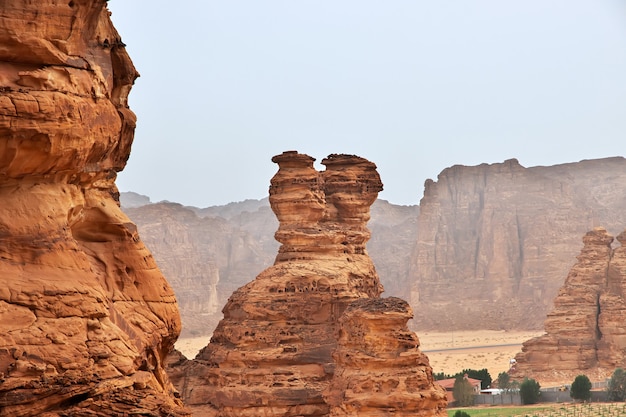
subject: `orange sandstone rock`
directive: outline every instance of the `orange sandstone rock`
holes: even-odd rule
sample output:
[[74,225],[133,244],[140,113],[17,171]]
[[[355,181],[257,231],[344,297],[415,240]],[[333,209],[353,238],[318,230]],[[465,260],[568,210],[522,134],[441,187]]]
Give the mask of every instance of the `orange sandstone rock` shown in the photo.
[[611,245],[614,239],[604,228],[598,227],[584,235],[583,241],[584,246],[554,302],[554,307],[545,320],[545,335],[530,340],[524,343],[521,353],[516,356],[517,363],[512,374],[517,377],[530,376],[545,384],[550,382],[559,383],[571,382],[575,376],[584,373],[594,380],[601,380],[611,375],[615,368],[626,366],[626,334],[621,325],[626,317],[626,250],[623,245],[626,240],[626,233],[622,232],[618,237],[621,247],[612,250]]
[[[366,224],[369,219],[369,209],[382,185],[374,164],[362,158],[349,155],[331,155],[322,161],[328,169],[318,173],[313,166],[313,158],[292,151],[273,157],[280,168],[271,181],[270,203],[280,223],[275,237],[282,244],[274,265],[261,272],[255,280],[234,292],[223,310],[224,317],[217,327],[210,342],[192,362],[175,357],[172,372],[187,404],[192,408],[196,416],[328,416],[331,408],[322,395],[329,385],[336,365],[331,354],[337,346],[336,332],[340,318],[353,301],[364,299],[378,299],[382,289],[374,266],[365,249],[365,245],[370,236]],[[387,324],[388,328],[399,325],[398,334],[404,338],[407,316]]]
[[139,238],[134,224],[120,211],[114,180],[129,156],[136,118],[127,105],[127,96],[137,74],[111,21],[105,0],[42,1],[4,0],[0,4],[0,220],[0,416],[109,416],[141,411],[153,415],[187,415],[162,366],[181,328],[173,292]]
[[407,328],[407,322],[414,314],[406,301],[393,297],[384,299],[363,299],[353,302],[342,316],[338,330],[338,346],[333,355],[336,367],[332,381],[324,393],[327,402],[330,406],[330,416],[443,416],[447,416],[446,408],[447,402],[445,390],[435,382],[427,356],[419,350],[419,338]]

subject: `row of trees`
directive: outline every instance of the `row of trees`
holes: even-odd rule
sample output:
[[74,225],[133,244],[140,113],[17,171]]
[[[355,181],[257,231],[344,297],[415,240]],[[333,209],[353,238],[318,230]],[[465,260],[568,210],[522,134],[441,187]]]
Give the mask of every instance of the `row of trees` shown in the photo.
[[[624,401],[626,398],[626,372],[621,368],[617,368],[608,382],[607,391],[609,401]],[[591,396],[592,383],[586,375],[582,374],[577,376],[572,383],[570,389],[570,397],[576,400],[585,401],[590,400]],[[538,402],[540,393],[540,386],[538,382],[533,379],[526,378],[519,386],[520,397],[523,404],[533,404]],[[511,386],[508,375],[509,374],[503,373],[498,376],[498,381],[499,387],[505,389]]]
[[[492,381],[487,369],[477,370],[466,369],[459,373],[452,375],[436,374],[434,379],[455,378],[453,393],[455,399],[460,406],[468,406],[473,405],[474,399],[474,394],[473,389],[468,380],[463,377],[466,375],[471,378],[479,379],[483,382],[481,385],[482,389],[489,387]],[[530,378],[526,378],[520,383],[516,381],[511,381],[508,372],[503,372],[498,375],[497,382],[498,387],[506,392],[517,391],[518,389],[523,404],[534,404],[538,402],[540,397],[540,384],[535,380]],[[607,391],[609,401],[622,401],[626,400],[626,371],[621,368],[617,368],[608,382]],[[591,393],[592,383],[586,375],[578,375],[571,384],[570,391],[570,395],[574,400],[587,401],[591,398]]]

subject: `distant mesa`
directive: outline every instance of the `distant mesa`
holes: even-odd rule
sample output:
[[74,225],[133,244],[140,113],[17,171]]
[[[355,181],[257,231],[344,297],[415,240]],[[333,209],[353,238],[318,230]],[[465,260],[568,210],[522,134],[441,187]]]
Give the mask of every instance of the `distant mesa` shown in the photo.
[[[364,246],[370,235],[366,225],[370,208],[382,186],[375,164],[354,155],[331,155],[323,160],[326,170],[319,172],[313,168],[313,158],[291,151],[273,157],[279,168],[270,185],[270,204],[279,221],[276,239],[281,243],[274,264],[260,273],[255,279],[234,292],[223,310],[224,317],[218,325],[209,344],[190,362],[178,357],[170,370],[183,397],[196,416],[310,416],[385,415],[391,410],[402,416],[405,410],[422,409],[422,415],[445,416],[445,392],[435,384],[427,358],[420,351],[417,337],[406,328],[406,322],[413,315],[407,303],[398,299],[379,299],[382,289],[375,268]],[[347,394],[339,397],[327,389],[332,385]],[[356,397],[349,394],[354,381],[360,388]],[[350,353],[359,358],[357,373],[356,363],[349,360]],[[371,401],[359,405],[356,399],[371,397]],[[403,365],[408,364],[413,367],[409,373]],[[379,371],[383,366],[386,370],[382,376]]]

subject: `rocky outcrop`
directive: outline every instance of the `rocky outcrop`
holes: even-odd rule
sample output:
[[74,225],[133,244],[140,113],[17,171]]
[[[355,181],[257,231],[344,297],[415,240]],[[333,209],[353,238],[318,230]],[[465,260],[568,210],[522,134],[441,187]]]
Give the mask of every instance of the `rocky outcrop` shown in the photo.
[[[172,374],[177,375],[177,385],[196,416],[326,416],[331,411],[322,394],[330,383],[335,366],[331,354],[337,346],[336,334],[339,318],[354,300],[377,298],[382,290],[373,264],[364,247],[371,234],[365,225],[369,219],[369,209],[382,187],[375,165],[365,159],[348,155],[331,155],[322,161],[327,170],[318,173],[313,166],[313,158],[294,152],[286,152],[273,158],[280,168],[271,181],[270,204],[280,223],[274,237],[281,243],[274,265],[261,272],[254,280],[236,291],[223,309],[224,317],[217,327],[210,342],[193,361],[174,359]],[[399,334],[405,335],[399,319]]]
[[554,308],[548,315],[544,325],[546,334],[525,342],[521,353],[516,356],[517,363],[511,374],[519,378],[529,376],[541,381],[561,383],[570,382],[579,374],[586,374],[593,380],[601,380],[611,375],[615,368],[626,366],[626,333],[621,325],[626,318],[626,249],[623,245],[626,241],[626,233],[622,232],[617,238],[622,246],[614,250],[610,247],[614,239],[604,228],[598,227],[586,234],[583,239],[584,246],[575,265],[571,269],[564,284],[554,301]]
[[[183,325],[181,337],[210,335],[222,316],[221,311],[229,296],[274,261],[279,245],[272,237],[279,224],[270,207],[268,199],[252,200],[201,209],[165,202],[151,204],[149,198],[131,193],[121,193],[122,208],[137,226],[144,242],[151,252],[176,293]],[[407,293],[408,259],[415,244],[418,206],[399,206],[377,199],[371,208],[371,219],[367,225],[372,231],[372,238],[367,243],[367,250],[373,260],[387,294],[399,296]]]
[[413,256],[409,280],[412,284],[410,303],[420,314],[415,321],[419,329],[474,329],[478,328],[501,329],[539,329],[573,261],[572,255],[578,251],[577,240],[589,229],[599,225],[618,230],[626,223],[626,212],[622,209],[626,203],[626,159],[618,157],[545,167],[524,168],[514,159],[497,164],[473,166],[453,166],[442,171],[436,182],[427,179],[420,209],[416,251]]
[[338,330],[338,345],[333,355],[336,367],[332,381],[324,393],[325,398],[330,407],[330,416],[438,416],[447,416],[447,402],[445,389],[434,382],[432,371],[427,356],[419,350],[419,338],[407,328],[407,321],[414,316],[411,309],[406,301],[393,297],[382,299],[363,299],[353,302],[340,318]]
[[174,294],[139,237],[133,223],[120,211],[114,181],[129,156],[136,118],[127,105],[127,96],[137,74],[110,19],[105,0],[45,1],[4,0],[0,4],[0,197],[0,357],[0,416],[109,416],[133,414],[187,416],[162,365],[181,328]]

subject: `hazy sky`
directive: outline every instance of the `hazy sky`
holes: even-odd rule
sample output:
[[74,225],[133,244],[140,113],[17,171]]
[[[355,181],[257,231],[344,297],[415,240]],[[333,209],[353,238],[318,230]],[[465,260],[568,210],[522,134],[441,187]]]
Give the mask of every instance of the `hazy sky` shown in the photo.
[[134,191],[151,196],[152,201],[168,200],[201,207],[266,196],[270,180],[278,168],[270,158],[286,150],[297,150],[321,160],[332,152],[361,155],[377,164],[385,189],[379,196],[396,204],[417,204],[422,196],[424,181],[449,166],[499,162],[515,157],[525,166],[547,165],[626,154],[626,1],[622,0],[351,0],[217,1],[113,0],[108,3],[116,26],[140,74],[130,95],[130,105],[139,118],[130,161],[117,180],[120,191]]

